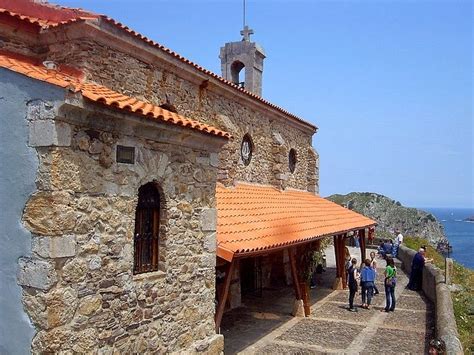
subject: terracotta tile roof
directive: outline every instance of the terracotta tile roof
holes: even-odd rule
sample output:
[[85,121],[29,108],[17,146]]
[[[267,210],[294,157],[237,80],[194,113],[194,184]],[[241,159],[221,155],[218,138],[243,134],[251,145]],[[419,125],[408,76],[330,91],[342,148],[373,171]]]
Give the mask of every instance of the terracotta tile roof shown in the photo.
[[311,241],[326,236],[334,235],[375,225],[375,221],[308,192],[292,190],[282,192],[271,186],[257,186],[242,183],[233,188],[226,188],[219,183],[217,187],[217,212],[218,216],[217,231],[218,248],[217,255],[222,258],[229,261],[233,258],[252,254],[263,253],[280,248]]
[[71,21],[82,19],[90,19],[99,18],[100,15],[77,8],[70,8],[53,4],[36,2],[29,0],[0,0],[0,12],[8,12],[13,16],[19,17],[23,20],[27,20],[32,23],[36,23],[44,27],[52,26]]
[[123,30],[143,41],[167,53],[185,63],[204,73],[249,96],[263,103],[308,126],[314,130],[318,130],[316,126],[308,122],[284,109],[241,87],[227,80],[207,69],[206,69],[173,51],[160,44],[133,30],[119,22],[109,17],[103,16],[102,19]]
[[[112,25],[144,42],[165,52],[173,57],[205,74],[214,78],[227,85],[264,104],[309,127],[314,130],[318,130],[316,126],[291,113],[286,110],[239,86],[206,69],[162,45],[131,29],[125,25],[109,17],[85,11],[81,9],[74,9],[51,4],[41,4],[35,3],[31,6],[31,1],[27,0],[0,0],[0,13],[4,13],[40,26],[44,28],[70,24],[71,22],[84,21],[92,19],[99,19]],[[24,5],[24,3],[30,3],[30,5]]]
[[0,53],[0,66],[35,79],[47,82],[60,87],[67,88],[74,92],[79,92],[87,99],[110,107],[134,113],[151,119],[197,130],[203,133],[223,137],[228,139],[232,137],[230,134],[216,128],[185,117],[169,111],[155,105],[117,92],[103,86],[91,83],[83,83],[81,79],[82,74],[69,68],[59,68],[59,70],[50,70],[43,66],[35,63],[34,60],[11,54]]

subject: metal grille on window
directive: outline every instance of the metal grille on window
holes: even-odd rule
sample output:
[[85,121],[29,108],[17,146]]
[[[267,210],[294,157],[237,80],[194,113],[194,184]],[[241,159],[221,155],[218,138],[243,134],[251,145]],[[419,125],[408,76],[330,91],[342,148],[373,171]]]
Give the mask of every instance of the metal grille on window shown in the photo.
[[243,138],[241,145],[241,159],[245,166],[249,165],[252,158],[253,149],[253,145],[250,137],[247,133]]
[[136,214],[134,240],[134,273],[136,274],[158,270],[158,251],[159,229],[160,207],[160,195],[154,183],[149,183],[140,187]]
[[289,169],[291,173],[295,173],[294,172],[296,168],[297,159],[296,150],[294,149],[290,149],[289,156]]

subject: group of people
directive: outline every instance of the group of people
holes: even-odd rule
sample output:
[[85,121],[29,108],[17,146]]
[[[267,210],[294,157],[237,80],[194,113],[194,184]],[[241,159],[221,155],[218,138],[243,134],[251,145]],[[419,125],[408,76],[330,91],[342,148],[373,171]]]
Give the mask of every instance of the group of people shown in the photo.
[[[355,313],[358,309],[354,307],[354,299],[360,284],[361,290],[362,303],[361,308],[370,309],[373,296],[379,294],[376,284],[377,268],[376,252],[370,252],[370,258],[365,260],[360,268],[357,268],[358,259],[354,258],[350,259],[350,264],[347,268],[347,276],[349,292],[349,310]],[[387,265],[384,271],[384,285],[386,300],[385,308],[381,311],[390,312],[395,310],[396,301],[395,297],[396,275],[396,268],[394,264],[393,258],[387,256],[386,261]]]
[[[354,306],[354,299],[355,295],[358,291],[359,285],[361,288],[361,293],[362,303],[361,308],[370,309],[371,303],[373,296],[379,294],[376,284],[377,266],[376,256],[375,252],[370,252],[370,258],[363,261],[360,268],[357,268],[357,258],[351,258],[348,248],[346,248],[346,278],[349,290],[349,310],[353,312],[358,311]],[[381,311],[390,312],[395,310],[396,301],[395,297],[396,277],[397,272],[393,258],[397,257],[399,247],[403,242],[404,237],[398,229],[395,232],[395,240],[387,240],[379,246],[378,252],[386,262],[386,267],[384,271],[384,288],[386,300],[385,308]]]
[[384,258],[387,256],[391,256],[392,258],[396,258],[398,255],[398,251],[400,246],[403,242],[404,237],[403,236],[399,230],[396,230],[395,233],[396,236],[394,240],[387,239],[379,245],[378,250],[379,254]]

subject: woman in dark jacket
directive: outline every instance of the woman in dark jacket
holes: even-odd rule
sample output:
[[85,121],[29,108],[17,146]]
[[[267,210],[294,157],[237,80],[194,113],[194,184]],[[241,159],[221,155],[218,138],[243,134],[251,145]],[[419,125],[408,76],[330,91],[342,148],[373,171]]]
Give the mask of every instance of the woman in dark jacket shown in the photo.
[[356,267],[357,263],[357,261],[354,257],[351,261],[351,265],[348,270],[348,275],[349,297],[349,310],[353,312],[355,312],[358,310],[354,307],[353,303],[356,292],[357,294],[358,286],[358,282],[359,276],[358,271]]

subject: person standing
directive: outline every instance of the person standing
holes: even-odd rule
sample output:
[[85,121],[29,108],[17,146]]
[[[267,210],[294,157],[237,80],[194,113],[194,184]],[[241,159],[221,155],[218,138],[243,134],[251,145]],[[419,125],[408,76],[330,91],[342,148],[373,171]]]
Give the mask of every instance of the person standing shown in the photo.
[[371,252],[370,255],[371,264],[370,265],[375,272],[374,292],[374,296],[375,295],[379,294],[379,292],[376,285],[377,266],[376,256],[375,252]]
[[394,265],[394,261],[392,257],[387,257],[386,262],[387,263],[386,268],[384,272],[385,278],[384,282],[386,301],[386,306],[382,311],[388,312],[391,311],[393,312],[395,309],[396,301],[395,297],[396,275],[396,268]]
[[348,284],[349,269],[351,266],[351,260],[352,258],[348,247],[346,245],[344,253],[345,264],[344,269],[345,267],[346,279],[345,277],[346,283],[346,287]]
[[398,251],[400,246],[402,245],[403,241],[404,238],[399,229],[396,229],[395,232],[396,237],[395,238],[394,247],[392,253],[392,257],[395,258],[398,256]]
[[351,265],[348,270],[348,275],[349,297],[349,311],[353,312],[357,312],[357,310],[354,306],[353,301],[354,303],[354,297],[358,290],[358,282],[359,276],[357,268],[356,269],[357,261],[354,257],[351,261]]
[[423,270],[426,262],[430,262],[432,260],[426,258],[425,255],[426,252],[424,248],[420,248],[418,252],[415,255],[412,262],[411,271],[409,281],[407,288],[414,291],[418,291],[422,288],[422,284]]
[[370,309],[371,302],[373,295],[375,279],[375,273],[374,269],[370,267],[371,262],[370,259],[366,259],[360,273],[361,275],[362,297],[362,308]]
[[358,248],[360,248],[360,242],[359,235],[358,231],[355,231],[354,234],[355,247]]

